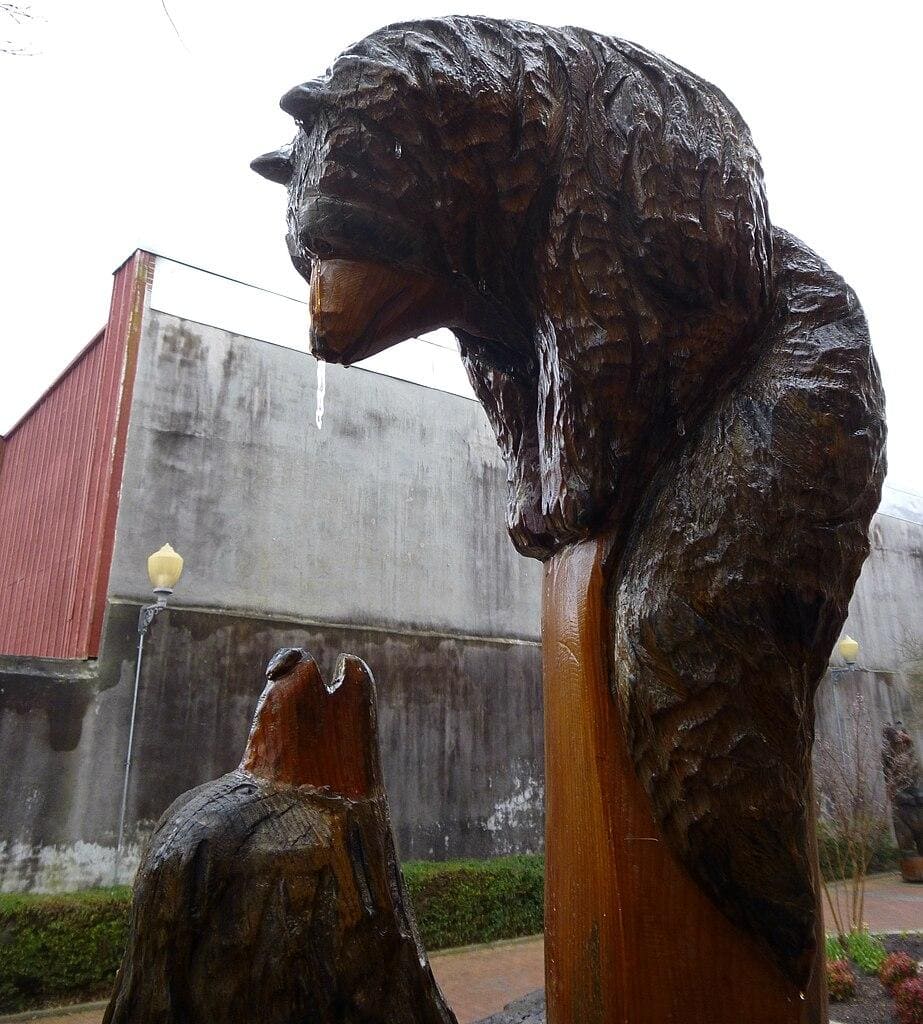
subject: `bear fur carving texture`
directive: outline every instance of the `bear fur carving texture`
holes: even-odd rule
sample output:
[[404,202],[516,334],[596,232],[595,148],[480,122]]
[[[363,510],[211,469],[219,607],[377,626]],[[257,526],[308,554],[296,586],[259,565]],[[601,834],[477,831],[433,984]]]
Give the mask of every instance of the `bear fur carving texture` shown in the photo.
[[810,848],[813,699],[867,550],[867,527],[878,502],[885,467],[883,397],[863,313],[853,291],[808,248],[770,222],[759,158],[745,122],[720,90],[675,64],[634,44],[578,29],[461,17],[389,26],[346,50],[323,77],[293,89],[281,103],[299,124],[292,145],[254,161],[254,168],[289,188],[288,243],[295,264],[308,280],[325,260],[366,261],[437,281],[450,297],[439,323],[454,329],[473,386],[492,423],[509,472],[509,533],[520,552],[543,560],[575,541],[606,536],[612,696],[619,704],[630,756],[671,849],[729,918],[762,941],[789,980],[805,987],[814,961],[817,903]]

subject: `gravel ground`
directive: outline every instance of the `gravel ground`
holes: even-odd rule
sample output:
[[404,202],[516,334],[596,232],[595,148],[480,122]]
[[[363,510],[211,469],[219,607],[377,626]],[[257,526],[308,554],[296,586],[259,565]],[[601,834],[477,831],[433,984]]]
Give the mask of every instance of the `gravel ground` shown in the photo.
[[[897,1019],[893,1010],[893,1001],[876,978],[864,975],[854,967],[857,979],[858,996],[854,1001],[830,1004],[831,1017],[843,1024],[896,1024]],[[905,952],[918,961],[923,960],[923,936],[914,936],[903,938],[896,936],[884,937],[885,945],[889,952]]]
[[[856,970],[858,994],[857,998],[849,1002],[830,1004],[830,1018],[842,1024],[896,1024],[892,1000],[876,978],[866,976]],[[500,1013],[486,1019],[479,1024],[545,1024],[545,1009],[544,992],[539,990],[508,1006]],[[923,935],[904,938],[893,936],[884,939],[888,952],[906,952],[917,960],[923,959]]]
[[478,1024],[545,1024],[545,1003],[544,990],[539,990],[515,1002],[510,1004],[501,1012],[483,1020]]

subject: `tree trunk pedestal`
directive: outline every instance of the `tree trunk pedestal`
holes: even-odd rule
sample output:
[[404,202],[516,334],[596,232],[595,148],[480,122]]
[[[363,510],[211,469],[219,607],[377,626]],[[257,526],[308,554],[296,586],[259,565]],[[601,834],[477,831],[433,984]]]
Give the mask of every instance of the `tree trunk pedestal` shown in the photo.
[[592,540],[566,548],[546,563],[543,592],[543,649],[546,765],[546,894],[545,925],[547,1024],[827,1024],[822,961],[810,991],[801,996],[751,938],[727,921],[669,851],[651,812],[649,801],[629,761],[618,710],[608,688],[608,626],[602,567],[603,541]]

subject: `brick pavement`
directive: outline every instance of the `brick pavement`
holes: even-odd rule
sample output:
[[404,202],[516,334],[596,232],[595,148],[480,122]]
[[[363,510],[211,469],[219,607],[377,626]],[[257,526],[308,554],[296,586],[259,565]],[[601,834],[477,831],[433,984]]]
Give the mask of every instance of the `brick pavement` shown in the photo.
[[459,1024],[470,1024],[496,1012],[510,1002],[544,985],[544,943],[542,937],[527,939],[470,948],[454,952],[432,954],[430,958],[434,974],[449,1004],[457,1015]]
[[[431,960],[434,972],[450,1004],[458,1016],[459,1024],[470,1024],[501,1009],[508,1003],[543,985],[543,939],[535,937],[433,954]],[[873,876],[868,881],[865,904],[865,919],[872,931],[923,930],[923,885],[902,884],[896,874]],[[100,1024],[103,1012],[100,1008],[81,1012],[42,1017],[41,1024]]]
[[[871,876],[867,879],[863,918],[872,932],[897,932],[907,930],[923,930],[923,884],[904,884],[896,873]],[[824,911],[828,930],[833,929],[825,901]]]

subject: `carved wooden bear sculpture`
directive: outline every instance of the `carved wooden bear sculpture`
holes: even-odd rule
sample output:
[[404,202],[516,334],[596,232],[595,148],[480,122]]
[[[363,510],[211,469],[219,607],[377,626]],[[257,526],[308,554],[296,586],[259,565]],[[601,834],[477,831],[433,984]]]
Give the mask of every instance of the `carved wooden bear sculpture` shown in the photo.
[[[474,388],[492,422],[509,472],[509,531],[520,552],[558,565],[591,540],[602,601],[600,661],[621,726],[581,768],[592,775],[615,741],[625,748],[663,840],[724,915],[765,948],[796,996],[807,989],[818,954],[810,769],[814,695],[868,548],[867,531],[884,475],[883,396],[861,306],[852,290],[808,247],[770,222],[758,155],[744,121],[721,91],[672,62],[632,44],[578,29],[461,17],[389,26],[345,51],[323,77],[292,89],[281,102],[299,125],[292,145],[253,161],[256,171],[289,187],[288,244],[295,265],[311,283],[312,349],[318,357],[349,363],[429,328],[453,328]],[[621,1020],[605,1003],[608,980],[573,1003],[567,1020]],[[594,837],[600,848],[619,836],[617,815]],[[549,809],[555,792],[555,739],[549,741]],[[581,955],[600,972],[592,932]],[[567,915],[555,902],[555,880],[549,880],[549,915]]]

